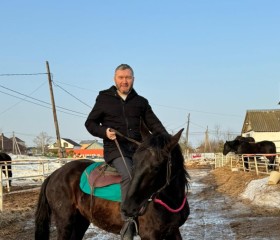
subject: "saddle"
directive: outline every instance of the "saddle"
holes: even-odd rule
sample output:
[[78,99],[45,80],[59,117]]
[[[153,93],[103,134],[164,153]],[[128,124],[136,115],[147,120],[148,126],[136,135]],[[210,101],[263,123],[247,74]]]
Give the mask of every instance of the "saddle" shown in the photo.
[[93,171],[90,172],[88,178],[89,185],[95,188],[96,187],[102,187],[107,186],[113,184],[120,183],[121,181],[121,177],[117,171],[116,170],[116,169],[106,164],[101,164],[101,165],[96,167]]

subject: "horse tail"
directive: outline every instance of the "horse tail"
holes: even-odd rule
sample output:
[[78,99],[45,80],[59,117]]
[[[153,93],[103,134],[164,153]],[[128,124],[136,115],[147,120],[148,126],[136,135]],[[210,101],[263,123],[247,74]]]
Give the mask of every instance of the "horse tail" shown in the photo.
[[35,215],[35,240],[49,240],[50,229],[51,217],[51,209],[48,202],[46,195],[46,188],[51,177],[47,177],[49,178],[46,178],[41,187],[38,203]]

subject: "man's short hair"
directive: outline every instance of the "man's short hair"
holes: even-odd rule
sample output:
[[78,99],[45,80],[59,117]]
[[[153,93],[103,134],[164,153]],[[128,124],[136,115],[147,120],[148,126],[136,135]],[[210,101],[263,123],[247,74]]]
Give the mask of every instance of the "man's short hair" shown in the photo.
[[127,64],[120,64],[115,70],[115,74],[116,72],[116,71],[120,70],[124,70],[128,69],[132,72],[132,76],[134,76],[134,72],[132,68],[133,67],[131,67]]

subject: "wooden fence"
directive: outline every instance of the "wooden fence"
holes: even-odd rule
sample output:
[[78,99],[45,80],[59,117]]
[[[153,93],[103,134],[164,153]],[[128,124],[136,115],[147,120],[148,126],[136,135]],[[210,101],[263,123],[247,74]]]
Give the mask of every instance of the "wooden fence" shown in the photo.
[[[4,162],[0,164],[0,170],[4,166],[4,170],[6,174],[6,176],[0,171],[0,211],[3,211],[3,203],[5,195],[17,193],[17,191],[10,192],[11,188],[9,185],[9,180],[12,180],[13,183],[17,185],[17,184],[26,186],[27,185],[36,185],[40,186],[46,177],[50,175],[52,172],[68,162],[77,159],[67,159],[69,158],[59,159],[60,158],[55,159],[39,159],[35,160],[25,159],[15,159],[11,161]],[[12,166],[13,177],[8,178],[8,165]],[[4,192],[4,186],[8,190]],[[29,191],[27,190],[21,190],[20,192],[25,191]]]
[[[6,176],[0,171],[0,211],[3,211],[3,202],[5,198],[5,195],[18,193],[25,191],[30,191],[30,189],[10,192],[11,188],[9,185],[9,180],[12,180],[14,184],[17,183],[17,184],[26,186],[29,185],[36,185],[40,187],[45,178],[51,174],[54,171],[59,168],[66,163],[74,160],[78,160],[79,158],[52,158],[48,159],[37,159],[33,160],[29,159],[14,159],[11,161],[4,162],[0,164],[0,170],[4,165],[4,169]],[[12,167],[13,177],[8,178],[8,167],[10,164]],[[99,161],[104,161],[104,158],[97,158],[91,159],[88,160]],[[7,190],[4,194],[4,186]]]
[[[270,174],[269,165],[271,165],[274,169],[275,170],[280,172],[280,164],[279,160],[280,158],[280,154],[245,154],[241,155],[229,154],[225,156],[221,153],[217,153],[219,154],[215,154],[215,168],[227,166],[228,168],[229,166],[232,171],[249,171],[254,172],[258,175],[259,174]],[[269,164],[269,160],[266,158],[270,156],[275,156],[275,161],[273,164]],[[245,162],[248,158],[248,169],[245,168]]]

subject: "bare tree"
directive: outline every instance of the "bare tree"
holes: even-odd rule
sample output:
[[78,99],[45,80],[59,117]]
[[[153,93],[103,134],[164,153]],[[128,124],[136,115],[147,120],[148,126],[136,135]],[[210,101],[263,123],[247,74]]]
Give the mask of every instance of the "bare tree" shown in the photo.
[[214,132],[216,141],[219,142],[221,139],[222,133],[220,125],[215,125],[214,128]]
[[233,140],[236,136],[237,134],[232,132],[229,128],[225,133],[224,131],[224,140],[227,141]]
[[52,137],[48,136],[49,135],[45,132],[41,132],[33,141],[36,145],[36,146],[39,150],[40,148],[43,155],[45,154],[45,149],[47,146],[47,145],[51,143],[52,139]]
[[193,148],[191,143],[189,140],[187,145],[187,141],[185,136],[181,136],[179,143],[180,146],[185,157],[186,157],[187,153],[187,149],[189,152],[189,153],[193,152]]

